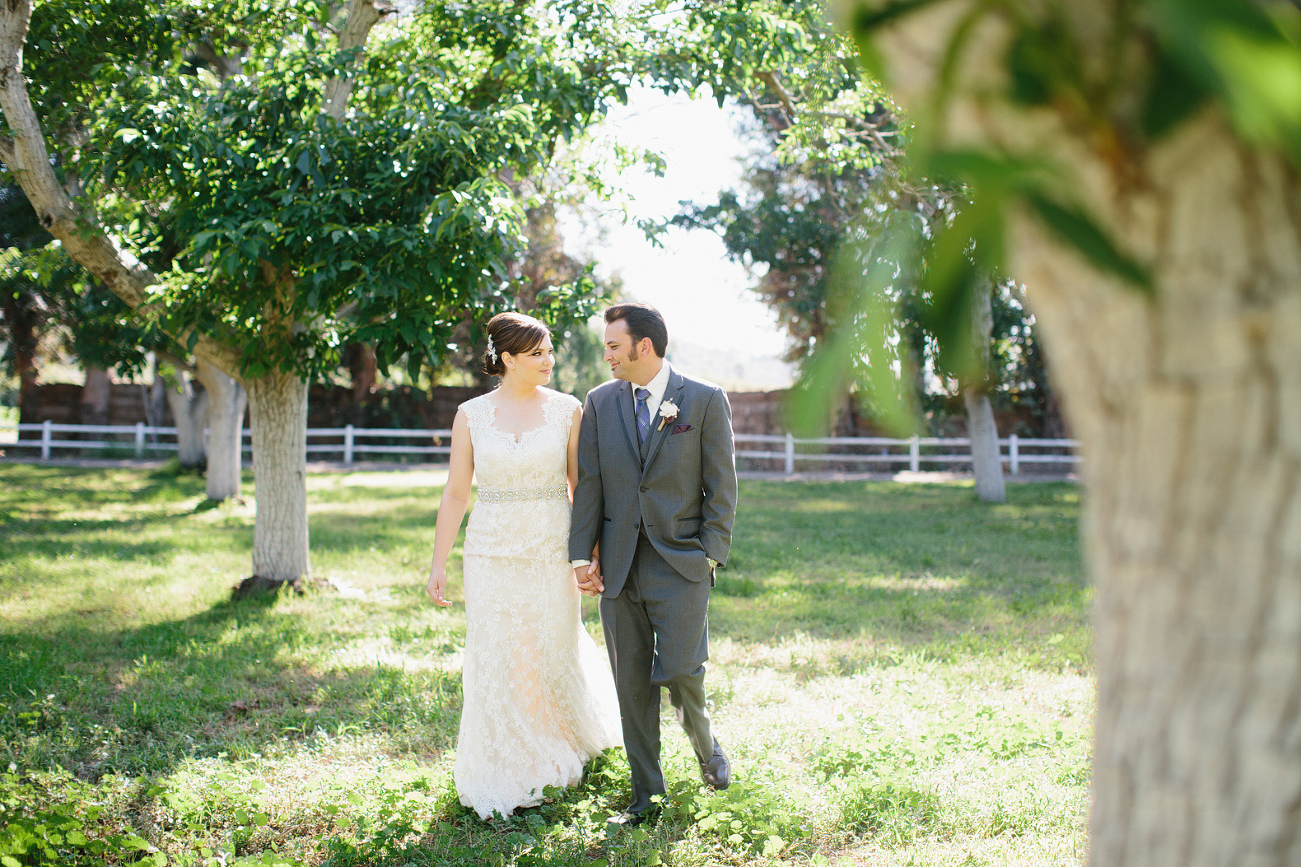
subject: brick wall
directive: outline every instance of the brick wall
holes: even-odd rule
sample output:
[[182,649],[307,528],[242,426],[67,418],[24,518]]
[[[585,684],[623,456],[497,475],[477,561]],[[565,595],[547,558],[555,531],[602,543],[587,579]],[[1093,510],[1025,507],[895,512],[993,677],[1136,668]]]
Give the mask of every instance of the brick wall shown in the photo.
[[[409,387],[377,390],[361,402],[354,402],[350,387],[315,385],[309,391],[309,428],[354,426],[384,428],[450,429],[457,407],[466,400],[485,392],[485,388],[438,386],[428,393]],[[786,390],[729,393],[735,432],[746,434],[782,434],[786,432],[784,405]],[[21,424],[38,423],[47,420],[62,424],[88,423],[82,418],[81,385],[51,384],[32,387],[19,411]],[[145,412],[146,388],[138,384],[115,383],[111,386],[107,425],[130,425],[147,421]],[[871,436],[880,435],[872,423],[849,407],[839,415],[834,436]],[[1029,427],[1029,420],[1001,413],[997,420],[1000,432],[1012,432]],[[948,419],[943,435],[965,436],[965,416],[960,411]],[[163,426],[174,424],[169,408],[163,403]],[[1047,435],[1068,436],[1064,430]]]
[[[60,424],[80,424],[88,422],[82,418],[82,386],[62,383],[35,386],[29,390],[20,407],[20,424],[40,423],[47,420]],[[147,396],[146,387],[136,384],[113,383],[110,387],[108,407],[108,420],[102,423],[113,425],[133,425],[139,422],[146,422],[145,403]],[[174,424],[169,410],[164,408],[164,427]]]

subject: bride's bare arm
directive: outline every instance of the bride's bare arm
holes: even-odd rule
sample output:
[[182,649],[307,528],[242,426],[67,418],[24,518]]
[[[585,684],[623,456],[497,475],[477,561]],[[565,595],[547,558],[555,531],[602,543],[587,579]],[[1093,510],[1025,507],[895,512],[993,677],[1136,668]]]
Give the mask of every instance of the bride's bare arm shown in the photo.
[[473,450],[469,433],[467,420],[463,411],[458,410],[453,422],[449,474],[440,503],[436,524],[433,558],[426,592],[436,604],[446,607],[451,604],[446,598],[446,563],[467,509],[474,472]]
[[[578,450],[581,437],[582,407],[575,409],[572,420],[567,456],[567,479],[570,493],[571,503],[578,483]],[[597,595],[602,588],[598,541],[594,547],[589,566],[575,568],[575,579],[581,592],[590,595]]]
[[582,407],[576,407],[572,417],[571,427],[567,450],[567,468],[566,472],[571,502],[578,482],[578,449],[580,437],[582,413]]

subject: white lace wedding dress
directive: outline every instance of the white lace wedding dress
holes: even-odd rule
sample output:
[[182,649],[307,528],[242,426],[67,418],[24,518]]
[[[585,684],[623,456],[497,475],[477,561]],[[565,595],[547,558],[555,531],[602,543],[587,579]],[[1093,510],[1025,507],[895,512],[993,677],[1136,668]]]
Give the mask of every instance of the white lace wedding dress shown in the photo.
[[488,394],[463,403],[473,447],[479,498],[467,525],[463,563],[467,629],[463,677],[464,699],[453,778],[461,801],[483,818],[541,802],[544,787],[577,784],[586,761],[621,742],[617,700],[608,663],[580,622],[580,599],[567,558],[570,510],[566,481],[567,446],[577,399],[548,389],[541,426],[516,437],[494,425],[495,408]]

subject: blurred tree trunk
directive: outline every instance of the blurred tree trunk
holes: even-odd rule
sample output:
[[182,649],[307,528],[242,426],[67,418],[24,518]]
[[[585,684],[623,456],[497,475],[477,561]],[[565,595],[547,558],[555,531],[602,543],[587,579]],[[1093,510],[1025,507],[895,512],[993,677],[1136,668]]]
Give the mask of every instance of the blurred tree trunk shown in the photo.
[[219,501],[240,497],[241,482],[243,422],[248,399],[246,391],[237,381],[215,366],[200,357],[197,362],[197,376],[207,396],[207,453],[206,494],[210,500]]
[[7,339],[12,356],[14,372],[19,381],[19,407],[25,407],[37,380],[35,358],[41,327],[44,321],[44,314],[38,307],[36,298],[26,290],[4,295],[1,308],[7,329]]
[[354,402],[361,403],[374,391],[378,376],[377,361],[374,349],[366,344],[356,343],[348,345],[347,357]]
[[966,411],[976,495],[982,502],[1005,502],[1005,490],[998,433],[992,407],[987,393],[977,387],[963,388],[962,394]]
[[[1005,502],[1005,492],[997,427],[988,395],[986,380],[964,384],[961,390],[966,410],[976,496],[983,502]],[[993,322],[990,294],[993,290],[993,280],[987,277],[981,281],[982,290],[973,293],[971,316],[973,341],[981,360],[981,370],[988,370]]]
[[1094,273],[1031,225],[1019,227],[1015,271],[1032,289],[1072,428],[1083,443],[1086,486],[1085,544],[1097,588],[1098,711],[1095,750],[1091,864],[1112,865],[1297,865],[1301,858],[1301,550],[1301,216],[1296,175],[1281,159],[1246,150],[1219,117],[1204,117],[1162,148],[1147,164],[1153,190],[1136,208],[1113,202],[1112,219],[1123,237],[1137,240],[1161,269],[1158,293],[1150,301]]
[[207,458],[205,430],[208,422],[208,392],[204,389],[194,387],[194,382],[184,370],[177,369],[174,375],[168,377],[165,392],[177,431],[178,459],[181,466],[191,470],[204,467]]
[[[1290,867],[1301,864],[1301,179],[1281,154],[1244,145],[1218,108],[1207,107],[1155,142],[1129,150],[1047,107],[1037,110],[991,106],[967,94],[1007,93],[1004,59],[1008,36],[1003,19],[988,19],[963,58],[962,94],[947,118],[955,146],[990,146],[1043,156],[1071,170],[1075,189],[1110,235],[1154,269],[1156,289],[1148,296],[1095,269],[1024,215],[1015,216],[1008,235],[1009,273],[1026,285],[1072,430],[1082,443],[1087,491],[1082,533],[1096,594],[1097,707],[1089,862],[1099,867]],[[925,104],[965,5],[938,3],[896,25],[881,42],[896,68],[896,94],[913,106]],[[1080,27],[1086,58],[1107,57],[1111,26]],[[1095,1],[1070,8],[1073,20],[1110,21],[1111,6]]]
[[367,400],[375,390],[378,374],[377,359],[373,347],[360,343],[351,343],[344,354],[349,368],[352,391],[352,402],[347,416],[350,423],[358,427],[365,427],[369,419]]
[[[100,367],[89,366],[85,367],[85,379],[79,403],[79,413],[80,425],[104,425],[108,423],[109,405],[112,381],[108,371]],[[99,439],[102,435],[94,434],[91,439]]]

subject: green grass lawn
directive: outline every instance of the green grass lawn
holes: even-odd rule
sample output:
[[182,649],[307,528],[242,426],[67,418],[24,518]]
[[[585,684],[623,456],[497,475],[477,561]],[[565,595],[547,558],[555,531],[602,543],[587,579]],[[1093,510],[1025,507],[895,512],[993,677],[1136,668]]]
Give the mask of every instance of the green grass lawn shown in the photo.
[[[1012,485],[1007,505],[978,505],[969,486],[854,482],[819,484],[742,482],[733,554],[711,601],[712,662],[708,678],[716,729],[733,760],[735,783],[726,793],[705,792],[677,724],[666,713],[664,752],[671,793],[662,821],[651,830],[609,831],[604,820],[628,803],[627,767],[616,750],[593,762],[583,784],[519,815],[485,824],[460,807],[450,780],[459,710],[464,608],[437,609],[422,595],[442,478],[430,472],[309,475],[313,568],[335,589],[232,604],[229,587],[249,572],[253,502],[208,507],[200,478],[160,471],[86,470],[8,464],[0,466],[0,849],[18,864],[639,865],[647,864],[1078,865],[1084,854],[1092,700],[1088,589],[1076,540],[1079,492],[1070,484]],[[593,602],[583,609],[592,634],[601,641]],[[452,597],[460,598],[458,559],[453,555]]]

